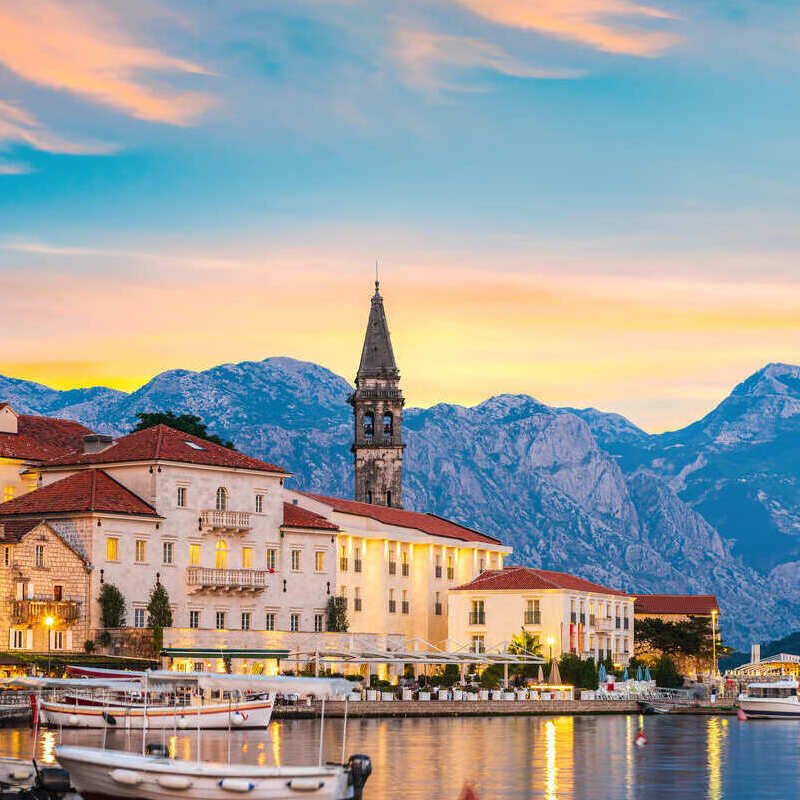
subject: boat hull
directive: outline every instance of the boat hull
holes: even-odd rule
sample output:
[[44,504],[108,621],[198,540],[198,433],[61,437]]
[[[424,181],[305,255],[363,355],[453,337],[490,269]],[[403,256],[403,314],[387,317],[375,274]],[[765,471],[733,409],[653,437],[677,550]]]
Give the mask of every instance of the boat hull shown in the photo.
[[265,767],[187,762],[84,747],[62,746],[56,748],[56,758],[69,773],[73,785],[85,800],[98,800],[126,798],[142,800],[174,800],[177,796],[196,800],[219,800],[244,795],[255,800],[288,800],[302,796],[323,800],[348,800],[353,797],[353,789],[349,784],[347,769],[341,766],[309,767]]
[[776,699],[740,699],[739,704],[741,708],[749,718],[789,718],[800,719],[800,704],[788,697],[786,700]]
[[223,729],[265,728],[270,722],[273,704],[271,700],[203,705],[199,708],[188,706],[173,707],[151,706],[146,710],[141,706],[77,706],[63,703],[41,702],[39,710],[41,724],[56,727],[135,730],[146,728],[150,730]]

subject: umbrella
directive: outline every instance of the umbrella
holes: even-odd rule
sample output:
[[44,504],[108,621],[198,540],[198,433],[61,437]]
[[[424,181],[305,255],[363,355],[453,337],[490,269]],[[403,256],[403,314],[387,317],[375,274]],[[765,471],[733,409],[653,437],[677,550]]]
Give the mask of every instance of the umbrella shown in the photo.
[[626,682],[628,681],[629,677],[628,669],[629,668],[625,667],[623,677],[623,681]]
[[643,678],[647,681],[651,681],[651,677],[650,673],[649,666],[645,668],[645,678]]
[[601,684],[605,682],[606,676],[605,666],[601,663],[598,672],[598,683]]
[[540,663],[538,670],[538,680],[540,683],[544,683],[544,676],[542,666]]
[[643,679],[642,669],[640,665],[637,667],[636,680],[638,681],[642,681]]
[[549,677],[549,683],[552,685],[561,685],[561,678],[559,670],[557,661],[553,660],[551,666]]

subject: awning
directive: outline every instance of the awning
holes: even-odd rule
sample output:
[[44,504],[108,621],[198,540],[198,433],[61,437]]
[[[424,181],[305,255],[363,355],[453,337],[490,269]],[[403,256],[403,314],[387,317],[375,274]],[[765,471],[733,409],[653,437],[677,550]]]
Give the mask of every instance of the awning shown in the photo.
[[241,648],[223,649],[193,648],[164,647],[160,653],[162,657],[179,658],[224,658],[265,659],[286,659],[291,651],[283,649],[245,649]]

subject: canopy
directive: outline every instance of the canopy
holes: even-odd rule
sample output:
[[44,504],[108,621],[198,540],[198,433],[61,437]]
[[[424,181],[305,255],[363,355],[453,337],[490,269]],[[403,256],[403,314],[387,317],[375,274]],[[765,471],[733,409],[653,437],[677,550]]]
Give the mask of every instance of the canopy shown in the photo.
[[558,685],[562,683],[557,660],[552,660],[550,672],[548,678],[548,683],[552,685]]
[[638,667],[637,665],[636,680],[638,681],[642,681],[643,679],[643,675],[641,665],[639,665]]
[[649,668],[649,666],[648,665],[645,669],[645,675],[644,679],[647,681],[651,681],[651,676]]
[[20,689],[31,688],[102,688],[123,691],[142,688],[137,678],[122,680],[115,680],[95,678],[80,678],[66,679],[41,677],[19,676],[21,677],[9,678],[0,680],[0,688],[16,688]]
[[149,685],[160,683],[190,684],[204,690],[246,691],[306,695],[312,695],[318,698],[351,694],[353,686],[352,682],[341,678],[326,678],[279,676],[274,677],[229,674],[225,673],[197,672],[190,673],[167,671],[151,671],[146,674],[146,680]]
[[111,669],[96,667],[85,667],[74,665],[68,665],[66,669],[67,673],[71,676],[93,678],[100,678],[118,680],[138,680],[144,675],[144,671],[134,671]]
[[624,670],[623,677],[623,681],[628,681],[629,677],[629,675],[627,665]]

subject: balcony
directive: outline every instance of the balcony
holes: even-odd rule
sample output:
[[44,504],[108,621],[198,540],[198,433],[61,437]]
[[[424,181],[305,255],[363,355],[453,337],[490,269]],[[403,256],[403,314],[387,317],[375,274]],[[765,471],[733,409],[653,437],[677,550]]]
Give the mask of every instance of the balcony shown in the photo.
[[526,611],[524,615],[524,625],[541,625],[541,613],[533,611]]
[[81,602],[77,599],[69,599],[55,600],[49,596],[36,596],[28,599],[18,600],[14,599],[9,601],[11,623],[15,625],[35,625],[49,616],[53,617],[57,624],[71,624],[79,620]]
[[390,575],[396,575],[397,569],[397,567],[396,562],[390,561],[388,564],[388,571]]
[[409,564],[404,562],[401,566],[401,573],[403,577],[408,577],[409,575]]
[[441,565],[436,565],[435,568],[435,578],[440,579],[442,578],[442,569]]
[[256,593],[266,590],[266,582],[267,570],[251,569],[225,569],[194,567],[189,567],[186,571],[186,582],[190,591],[195,593],[204,591],[217,592],[249,592]]
[[469,613],[469,625],[485,625],[485,613],[482,611],[474,611]]
[[356,558],[354,561],[353,565],[353,569],[355,573],[361,573],[362,571],[362,563],[361,559]]
[[344,556],[340,557],[339,568],[341,572],[348,572],[348,558]]
[[597,618],[597,629],[601,631],[609,631],[614,630],[614,619],[611,617],[601,617],[603,616]]
[[200,513],[199,526],[202,533],[245,533],[251,531],[251,514],[247,512],[233,511],[205,510]]
[[454,578],[455,571],[453,567],[448,567],[447,570],[447,579],[451,581],[455,579]]

